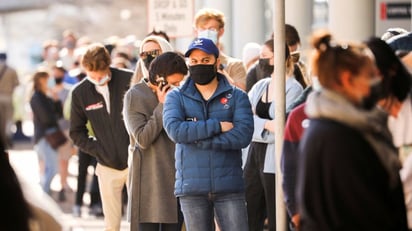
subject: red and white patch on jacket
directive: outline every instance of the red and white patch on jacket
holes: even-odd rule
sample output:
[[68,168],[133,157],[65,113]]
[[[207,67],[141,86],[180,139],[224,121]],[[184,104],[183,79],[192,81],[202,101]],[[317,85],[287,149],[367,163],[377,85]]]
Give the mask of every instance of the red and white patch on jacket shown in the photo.
[[102,101],[100,101],[100,102],[86,106],[85,110],[87,111],[96,110],[104,107],[104,105]]

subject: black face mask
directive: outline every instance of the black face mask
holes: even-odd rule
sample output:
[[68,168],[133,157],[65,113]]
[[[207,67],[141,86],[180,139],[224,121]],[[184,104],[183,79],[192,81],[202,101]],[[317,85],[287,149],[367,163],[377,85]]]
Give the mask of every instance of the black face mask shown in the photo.
[[143,61],[148,71],[149,69],[149,67],[151,63],[157,56],[153,55],[147,55],[147,57],[143,59]]
[[362,99],[361,107],[366,110],[370,110],[374,108],[378,101],[382,98],[383,92],[383,87],[382,82],[378,82],[378,83],[372,85],[370,89],[370,95]]
[[217,73],[217,69],[214,63],[209,65],[197,65],[189,66],[189,70],[191,79],[197,84],[201,85],[205,85],[209,83],[216,77]]
[[259,63],[258,64],[263,71],[265,75],[269,75],[268,76],[272,74],[274,70],[274,65],[270,65],[269,62],[270,64],[270,58],[262,59],[263,58],[259,59]]
[[57,85],[62,83],[64,79],[65,78],[55,78],[54,81],[55,79],[55,84],[57,84]]

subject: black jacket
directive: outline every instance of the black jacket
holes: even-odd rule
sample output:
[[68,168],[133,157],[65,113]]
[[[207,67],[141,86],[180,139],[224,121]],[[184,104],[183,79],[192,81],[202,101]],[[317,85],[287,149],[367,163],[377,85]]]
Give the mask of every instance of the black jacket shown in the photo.
[[301,215],[300,231],[340,231],[369,230],[394,231],[407,230],[406,213],[402,184],[399,177],[398,184],[394,187],[390,187],[387,171],[382,164],[372,147],[364,138],[360,132],[343,124],[328,119],[312,119],[299,144],[299,171],[297,197]]
[[62,117],[62,106],[61,101],[54,101],[43,93],[36,90],[30,100],[30,105],[32,109],[33,114],[34,134],[34,142],[37,143],[45,135],[48,130],[55,129],[59,128],[58,123],[58,119]]
[[[72,93],[72,100],[70,120],[70,135],[75,145],[85,152],[96,157],[99,163],[105,166],[120,170],[126,169],[127,164],[129,137],[125,127],[122,115],[123,101],[124,93],[128,90],[132,74],[132,72],[111,68],[112,78],[108,84],[110,95],[110,114],[107,112],[105,100],[101,94],[97,92],[93,83],[85,79],[76,86]],[[95,138],[88,137],[88,130],[85,124],[90,121],[94,134]]]

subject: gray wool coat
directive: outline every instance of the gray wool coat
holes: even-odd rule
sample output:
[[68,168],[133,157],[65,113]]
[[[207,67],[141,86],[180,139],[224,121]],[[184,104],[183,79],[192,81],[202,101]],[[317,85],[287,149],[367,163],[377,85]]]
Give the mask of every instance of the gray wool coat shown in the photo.
[[128,213],[131,225],[131,230],[138,230],[138,223],[177,223],[178,212],[177,200],[174,195],[175,169],[174,165],[175,161],[174,156],[175,145],[169,138],[163,128],[162,114],[163,108],[163,104],[159,103],[157,97],[153,91],[142,81],[129,89],[125,95],[123,112],[124,116],[125,124],[130,136],[131,142],[130,150],[132,154],[132,163],[129,167],[130,174],[129,195],[129,209]]

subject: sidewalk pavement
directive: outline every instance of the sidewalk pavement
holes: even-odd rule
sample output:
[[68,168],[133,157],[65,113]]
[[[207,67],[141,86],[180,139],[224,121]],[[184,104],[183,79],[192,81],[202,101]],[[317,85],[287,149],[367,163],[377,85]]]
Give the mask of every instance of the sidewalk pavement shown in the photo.
[[[88,192],[84,197],[85,204],[82,208],[82,216],[78,218],[72,215],[72,208],[74,204],[76,188],[77,186],[77,156],[73,156],[69,162],[69,172],[68,183],[71,190],[66,190],[66,201],[62,202],[58,202],[58,192],[60,191],[59,174],[54,178],[51,186],[52,190],[52,197],[62,212],[61,218],[60,222],[64,223],[65,227],[65,231],[100,231],[104,229],[104,223],[103,218],[89,215],[88,206],[90,199]],[[25,142],[15,142],[13,149],[9,150],[9,155],[10,161],[19,178],[29,184],[34,188],[41,190],[39,184],[39,168],[36,154],[31,143]],[[121,226],[121,231],[129,230],[129,224],[126,220],[124,215]]]

